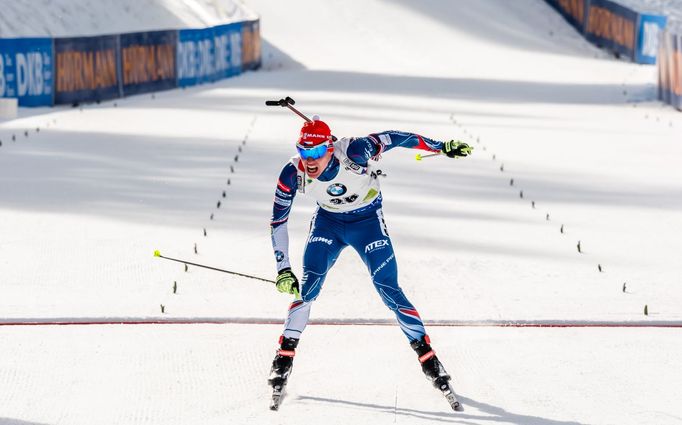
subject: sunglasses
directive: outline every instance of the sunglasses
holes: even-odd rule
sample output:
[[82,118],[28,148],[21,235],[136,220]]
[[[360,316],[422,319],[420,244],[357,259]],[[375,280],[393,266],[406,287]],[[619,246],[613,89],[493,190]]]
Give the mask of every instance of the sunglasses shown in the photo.
[[323,144],[308,148],[300,147],[302,146],[297,146],[297,150],[299,155],[302,159],[319,159],[323,157],[327,152],[328,148],[328,144]]

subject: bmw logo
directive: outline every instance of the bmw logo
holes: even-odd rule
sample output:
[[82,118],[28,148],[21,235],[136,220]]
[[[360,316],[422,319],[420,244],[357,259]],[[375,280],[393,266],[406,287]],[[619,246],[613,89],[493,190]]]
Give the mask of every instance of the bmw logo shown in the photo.
[[340,196],[346,193],[347,189],[344,185],[339,183],[337,183],[330,185],[327,189],[327,193],[332,196]]

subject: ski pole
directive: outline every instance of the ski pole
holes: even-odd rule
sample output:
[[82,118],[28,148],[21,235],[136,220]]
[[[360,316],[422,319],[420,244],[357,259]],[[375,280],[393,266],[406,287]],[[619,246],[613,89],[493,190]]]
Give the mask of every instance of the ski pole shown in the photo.
[[311,122],[313,121],[292,106],[296,103],[291,97],[287,96],[287,97],[282,99],[276,100],[266,100],[266,106],[277,106],[286,107],[296,114],[302,118],[307,122]]
[[194,263],[161,255],[159,250],[154,250],[154,256],[157,257],[173,261],[191,265],[208,269],[230,274],[241,276],[274,284],[277,282],[270,280],[250,275],[226,270],[209,266]]
[[429,154],[425,155],[417,154],[415,158],[418,161],[420,161],[425,158],[437,156],[441,155],[441,153],[432,153],[434,154]]

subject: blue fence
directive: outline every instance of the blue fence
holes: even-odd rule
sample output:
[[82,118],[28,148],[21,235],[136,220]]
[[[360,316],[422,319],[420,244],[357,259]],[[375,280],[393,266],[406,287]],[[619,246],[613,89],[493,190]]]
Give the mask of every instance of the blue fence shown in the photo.
[[0,97],[17,97],[20,106],[32,106],[51,105],[53,101],[53,41],[49,38],[27,38],[23,39],[0,39]]
[[553,7],[588,40],[600,47],[606,48],[618,55],[626,56],[637,63],[650,64],[656,63],[659,35],[666,26],[667,18],[663,16],[641,13],[609,0],[545,0]]
[[178,76],[178,85],[182,87],[213,81],[214,71],[214,54],[213,29],[197,29],[195,30],[183,30],[179,31],[177,62]]
[[259,68],[261,61],[260,38],[260,22],[253,20],[200,29],[143,32],[91,37],[0,39],[0,97],[17,97],[20,106],[46,106],[106,100],[123,96],[200,84],[234,76],[246,70]]
[[657,59],[658,45],[660,37],[667,25],[667,17],[663,16],[640,14],[639,19],[637,39],[637,48],[635,54],[635,62],[647,64],[655,64]]
[[178,85],[182,87],[227,78],[242,72],[242,23],[236,23],[199,30],[183,30],[179,31],[177,63],[178,75]]
[[214,27],[214,57],[215,61],[214,78],[219,79],[227,78],[238,74],[242,72],[242,23],[237,24],[232,24]]

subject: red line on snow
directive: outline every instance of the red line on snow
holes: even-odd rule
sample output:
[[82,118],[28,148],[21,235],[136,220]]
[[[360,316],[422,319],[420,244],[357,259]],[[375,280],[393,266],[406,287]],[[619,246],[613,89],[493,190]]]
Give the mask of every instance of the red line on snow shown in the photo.
[[[285,319],[257,318],[205,318],[200,317],[196,318],[69,318],[19,319],[0,319],[0,326],[58,326],[113,325],[188,325],[211,324],[277,325],[283,325]],[[450,320],[428,320],[423,323],[429,327],[499,327],[522,328],[682,328],[682,321],[602,321],[558,320],[480,321]],[[393,320],[378,319],[316,319],[310,321],[308,325],[327,326],[397,326]]]

